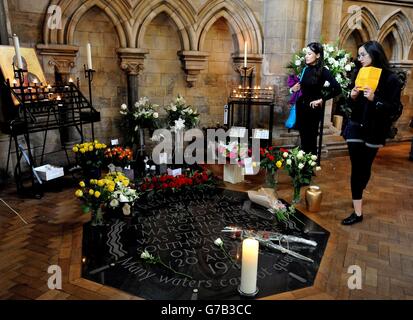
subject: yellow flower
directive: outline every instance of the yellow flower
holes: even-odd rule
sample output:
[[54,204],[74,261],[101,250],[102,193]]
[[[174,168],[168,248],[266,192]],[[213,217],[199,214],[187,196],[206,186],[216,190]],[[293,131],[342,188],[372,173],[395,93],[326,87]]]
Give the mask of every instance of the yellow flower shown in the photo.
[[98,180],[97,184],[99,187],[103,187],[105,183],[104,182],[103,180]]
[[85,148],[82,148],[81,147],[80,152],[84,154],[86,151],[86,149]]
[[95,197],[98,198],[100,197],[101,193],[98,191],[97,190],[94,194]]
[[90,181],[90,185],[91,183],[92,185],[97,183],[97,180],[95,179],[91,179]]
[[127,187],[129,184],[129,180],[125,180],[122,182],[125,187]]
[[115,187],[113,185],[109,185],[111,186],[108,186],[108,191],[110,192],[114,192]]
[[72,150],[73,152],[77,153],[79,151],[78,147],[74,146]]
[[94,150],[93,146],[89,146],[88,149],[89,151],[93,151]]
[[83,196],[83,194],[82,190],[78,189],[75,193],[76,197],[80,197],[79,198]]
[[83,187],[81,188],[85,187],[85,183],[86,182],[82,181],[79,183],[80,187]]
[[282,166],[282,161],[278,160],[280,161],[277,161],[276,164],[277,168],[281,168]]
[[93,196],[95,192],[93,191],[95,190],[91,189],[89,191],[89,195]]

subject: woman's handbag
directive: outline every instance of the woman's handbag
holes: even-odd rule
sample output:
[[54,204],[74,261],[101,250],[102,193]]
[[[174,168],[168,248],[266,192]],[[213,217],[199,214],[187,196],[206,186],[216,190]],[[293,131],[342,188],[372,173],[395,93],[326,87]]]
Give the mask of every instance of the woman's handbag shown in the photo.
[[290,110],[289,115],[285,123],[285,127],[289,129],[291,129],[295,126],[296,120],[296,106],[295,104],[291,106]]
[[[290,108],[289,115],[285,123],[285,127],[288,129],[292,129],[295,125],[296,121],[296,104],[292,104]],[[300,76],[299,78],[300,82],[302,78],[306,69],[307,69],[307,65],[302,71]]]

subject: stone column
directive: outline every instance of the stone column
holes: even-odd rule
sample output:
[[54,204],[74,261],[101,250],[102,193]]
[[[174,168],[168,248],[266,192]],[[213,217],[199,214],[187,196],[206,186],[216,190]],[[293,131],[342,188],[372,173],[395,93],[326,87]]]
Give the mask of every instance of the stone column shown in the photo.
[[149,51],[144,49],[126,48],[120,48],[117,50],[120,60],[120,66],[122,70],[126,72],[127,76],[128,102],[128,107],[131,108],[136,101],[137,101],[139,97],[138,82],[138,76],[144,68],[144,63],[145,55],[149,53]]
[[311,42],[316,42],[320,41],[322,29],[323,18],[324,0],[307,0],[307,15],[306,24],[305,45]]

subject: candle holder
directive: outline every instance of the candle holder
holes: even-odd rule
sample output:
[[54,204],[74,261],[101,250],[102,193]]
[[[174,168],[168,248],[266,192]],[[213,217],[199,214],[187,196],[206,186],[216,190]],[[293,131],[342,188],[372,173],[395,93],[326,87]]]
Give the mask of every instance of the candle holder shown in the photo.
[[253,298],[258,294],[259,290],[259,288],[257,287],[255,292],[251,293],[246,293],[241,291],[241,285],[238,286],[238,291],[241,296],[248,298]]
[[[95,70],[87,68],[85,64],[84,66],[85,78],[88,79],[88,84],[89,94],[90,104],[93,109],[92,91],[92,87],[93,75],[95,72]],[[92,122],[92,139],[94,142],[94,127]]]

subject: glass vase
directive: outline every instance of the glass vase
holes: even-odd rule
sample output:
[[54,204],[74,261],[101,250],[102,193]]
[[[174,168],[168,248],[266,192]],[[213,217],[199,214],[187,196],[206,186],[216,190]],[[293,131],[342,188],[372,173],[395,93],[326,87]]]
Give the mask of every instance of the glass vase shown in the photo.
[[301,200],[301,189],[302,185],[298,183],[294,183],[294,190],[292,203],[295,204],[299,203]]
[[265,182],[265,186],[269,188],[272,188],[276,189],[278,182],[278,171],[275,171],[273,174],[271,170],[266,170]]
[[99,207],[99,208],[91,210],[91,226],[100,226],[104,225],[103,212],[102,208]]

